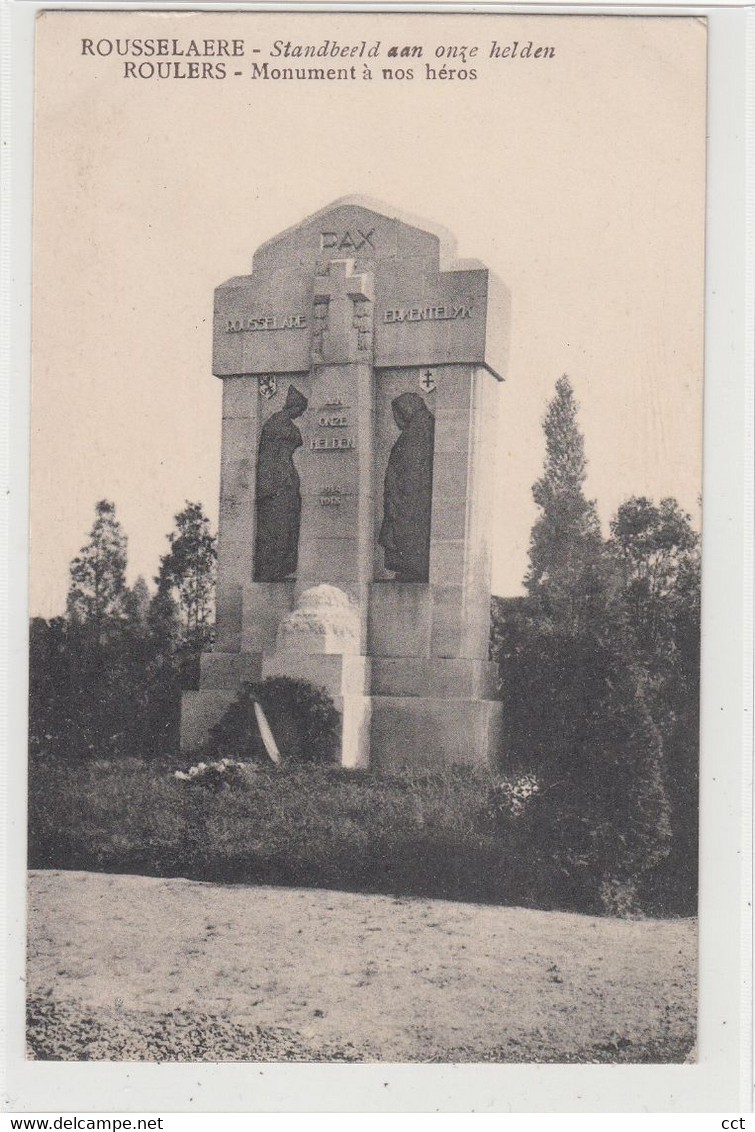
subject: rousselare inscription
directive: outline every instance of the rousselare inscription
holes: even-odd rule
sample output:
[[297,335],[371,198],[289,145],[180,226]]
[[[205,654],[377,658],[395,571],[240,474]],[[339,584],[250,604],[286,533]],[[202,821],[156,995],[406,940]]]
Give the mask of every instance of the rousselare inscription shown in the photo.
[[269,331],[299,329],[305,329],[307,325],[307,319],[305,314],[291,314],[287,315],[270,315],[232,319],[228,319],[226,329],[228,333]]

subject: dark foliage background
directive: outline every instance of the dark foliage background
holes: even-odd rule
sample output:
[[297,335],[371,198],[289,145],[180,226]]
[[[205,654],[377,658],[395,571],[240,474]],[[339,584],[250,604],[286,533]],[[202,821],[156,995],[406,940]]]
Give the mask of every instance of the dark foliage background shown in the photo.
[[525,597],[512,600],[493,599],[491,654],[498,661],[505,730],[499,769],[503,774],[535,773],[540,785],[524,820],[515,825],[502,816],[512,853],[542,855],[542,842],[558,882],[578,895],[597,889],[607,910],[626,913],[659,904],[667,911],[691,914],[696,910],[699,728],[700,598],[699,538],[673,498],[656,503],[633,496],[618,509],[606,541],[601,536],[594,503],[584,497],[586,462],[572,387],[566,377],[560,379],[544,420],[546,455],[544,473],[532,491],[541,512],[532,533]]
[[141,755],[148,758],[178,749],[181,691],[198,685],[200,653],[212,641],[211,616],[214,582],[215,542],[199,504],[189,503],[176,517],[176,531],[169,535],[170,550],[162,559],[154,596],[140,577],[130,589],[125,580],[127,545],[112,502],[98,501],[88,542],[72,563],[66,616],[49,620],[33,618],[30,628],[30,749],[32,756],[59,755],[76,762],[97,757]]

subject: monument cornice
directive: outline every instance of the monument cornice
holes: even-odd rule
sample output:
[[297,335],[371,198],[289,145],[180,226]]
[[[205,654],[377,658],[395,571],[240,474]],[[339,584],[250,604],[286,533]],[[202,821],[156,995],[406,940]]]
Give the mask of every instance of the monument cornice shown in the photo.
[[[508,292],[485,267],[452,260],[455,244],[449,234],[427,231],[345,197],[258,247],[250,275],[232,277],[215,290],[213,373],[219,377],[241,375],[283,375],[307,371],[317,353],[323,322],[323,281],[335,263],[346,263],[355,276],[369,275],[373,283],[369,300],[373,334],[371,364],[377,368],[467,364],[484,367],[502,381],[507,353]],[[365,299],[361,299],[360,316],[365,317]]]

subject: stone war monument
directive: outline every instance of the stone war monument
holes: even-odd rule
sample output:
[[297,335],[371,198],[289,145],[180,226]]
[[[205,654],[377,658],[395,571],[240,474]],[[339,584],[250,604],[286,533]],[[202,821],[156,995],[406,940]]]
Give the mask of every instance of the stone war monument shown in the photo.
[[406,765],[486,764],[496,755],[502,706],[495,700],[495,667],[489,662],[490,582],[498,394],[507,356],[508,294],[480,264],[452,263],[449,236],[416,226],[346,197],[268,241],[254,255],[252,273],[224,282],[215,293],[213,372],[223,383],[223,403],[216,644],[201,657],[200,689],[183,693],[181,739],[184,749],[199,747],[245,681],[286,674],[327,689],[341,715],[341,764],[390,771]]

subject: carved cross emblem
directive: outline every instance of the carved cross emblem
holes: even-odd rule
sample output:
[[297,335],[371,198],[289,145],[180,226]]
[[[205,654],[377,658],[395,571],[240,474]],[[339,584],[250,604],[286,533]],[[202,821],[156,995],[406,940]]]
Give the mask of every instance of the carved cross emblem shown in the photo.
[[419,383],[421,388],[426,394],[435,390],[436,384],[435,370],[430,368],[426,368],[421,370],[420,369]]
[[268,400],[276,394],[277,390],[277,378],[272,375],[265,375],[258,378],[259,393],[264,399]]
[[[315,278],[315,323],[322,322],[323,340],[317,343],[320,352],[326,355],[328,361],[351,361],[357,352],[369,349],[372,324],[372,305],[374,294],[372,273],[356,273],[354,259],[337,259],[330,262],[327,275],[318,274]],[[327,303],[327,319],[318,318],[318,309]]]

